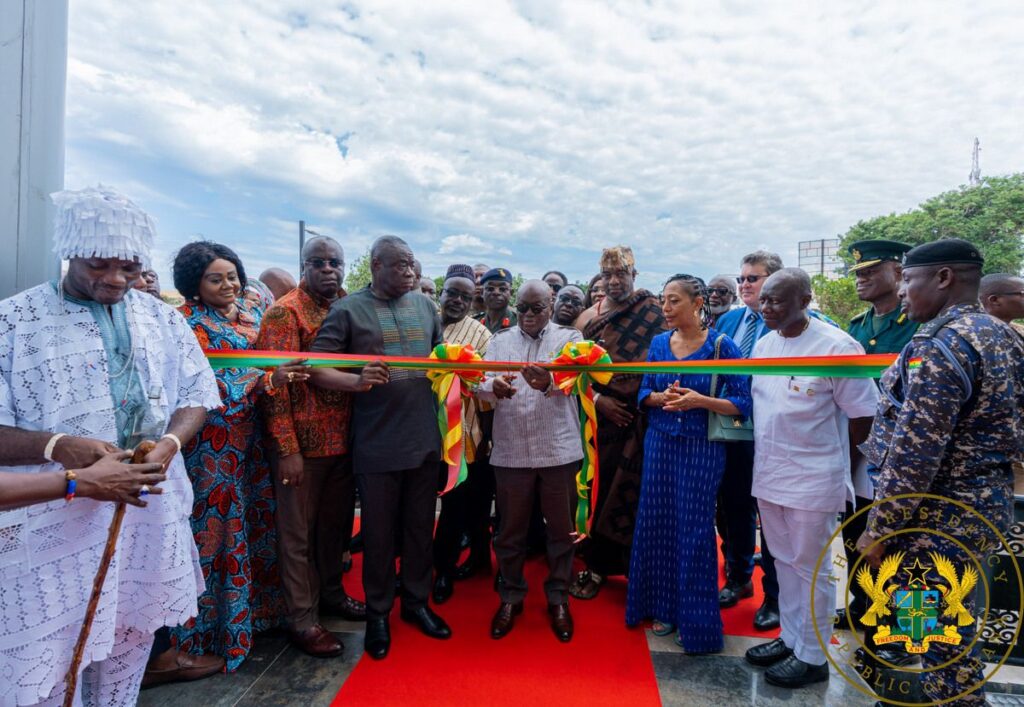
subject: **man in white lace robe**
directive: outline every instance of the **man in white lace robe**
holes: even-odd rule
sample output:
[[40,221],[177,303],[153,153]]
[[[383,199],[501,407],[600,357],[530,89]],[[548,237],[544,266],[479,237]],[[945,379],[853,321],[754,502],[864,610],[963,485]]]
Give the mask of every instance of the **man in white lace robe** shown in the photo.
[[[179,312],[130,286],[148,264],[154,224],[140,209],[117,193],[102,189],[54,195],[58,208],[57,252],[70,261],[67,276],[60,282],[45,283],[0,302],[0,468],[25,474],[88,466],[113,447],[125,445],[132,419],[152,408],[145,398],[159,394],[157,417],[167,421],[166,434],[145,461],[165,464],[167,479],[146,498],[146,507],[128,507],[82,660],[76,705],[134,705],[156,629],[184,622],[195,613],[204,583],[188,519],[192,511],[192,490],[178,449],[198,430],[207,410],[221,405],[214,376],[192,332]],[[0,705],[62,704],[65,679],[116,505],[80,497],[0,511]]]

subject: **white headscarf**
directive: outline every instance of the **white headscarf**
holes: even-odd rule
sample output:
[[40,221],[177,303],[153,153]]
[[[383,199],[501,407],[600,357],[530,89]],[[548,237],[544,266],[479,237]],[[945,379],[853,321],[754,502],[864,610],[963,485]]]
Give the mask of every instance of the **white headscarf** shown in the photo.
[[149,215],[126,197],[111,188],[102,185],[75,191],[67,190],[50,194],[51,198],[58,210],[55,222],[55,251],[62,259],[95,257],[127,260],[138,259],[144,269],[148,269],[156,230],[155,223]]

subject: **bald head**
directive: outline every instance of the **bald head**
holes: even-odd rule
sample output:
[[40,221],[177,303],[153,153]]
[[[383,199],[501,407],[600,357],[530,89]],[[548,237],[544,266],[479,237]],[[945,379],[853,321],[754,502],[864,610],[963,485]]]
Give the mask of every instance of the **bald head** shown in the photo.
[[536,337],[550,321],[551,313],[551,291],[549,286],[544,280],[527,280],[519,289],[516,297],[518,316],[518,324],[521,330],[529,336]]
[[1020,319],[1024,319],[1024,279],[1016,275],[1005,273],[997,273],[984,276],[981,280],[979,295],[981,302],[987,313],[1007,323]]
[[316,257],[318,251],[322,251],[326,249],[335,250],[341,255],[343,252],[341,245],[334,239],[328,236],[315,236],[304,243],[301,254],[302,260],[305,261],[312,257]]
[[767,277],[759,295],[760,310],[766,327],[778,331],[784,336],[790,337],[799,335],[807,325],[807,309],[812,298],[812,293],[810,279],[806,272],[798,268],[784,268]]
[[282,268],[275,267],[265,270],[260,274],[258,279],[270,289],[276,300],[280,298],[295,288],[297,284],[293,276]]

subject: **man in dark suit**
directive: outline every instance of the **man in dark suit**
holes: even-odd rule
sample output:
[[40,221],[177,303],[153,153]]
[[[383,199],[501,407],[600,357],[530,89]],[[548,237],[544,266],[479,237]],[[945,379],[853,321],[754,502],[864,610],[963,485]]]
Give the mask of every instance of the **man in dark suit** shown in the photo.
[[[751,493],[754,453],[754,447],[752,441],[727,443],[725,468],[718,496],[716,522],[725,560],[726,583],[719,595],[720,607],[728,608],[753,595],[752,578],[757,527],[757,504]],[[745,357],[750,357],[755,342],[769,332],[759,312],[759,295],[765,279],[784,266],[778,254],[757,250],[743,257],[738,281],[740,298],[744,306],[722,314],[715,328],[736,342]],[[769,630],[779,626],[778,585],[774,563],[762,531],[760,541],[764,600],[754,617],[754,627],[758,630]]]
[[[396,529],[401,523],[402,619],[415,625],[431,638],[446,639],[452,634],[448,626],[427,604],[431,588],[432,550],[440,446],[435,399],[424,372],[405,369],[392,370],[382,361],[373,361],[357,374],[329,368],[314,369],[310,379],[315,386],[354,393],[351,427],[353,465],[361,503],[361,523],[364,546],[363,584],[366,597],[367,626],[364,649],[376,660],[386,656],[390,646],[389,614],[394,601]],[[382,236],[371,247],[372,285],[334,302],[310,350],[316,352],[425,357],[442,341],[442,325],[432,301],[417,293],[412,250],[397,236]]]

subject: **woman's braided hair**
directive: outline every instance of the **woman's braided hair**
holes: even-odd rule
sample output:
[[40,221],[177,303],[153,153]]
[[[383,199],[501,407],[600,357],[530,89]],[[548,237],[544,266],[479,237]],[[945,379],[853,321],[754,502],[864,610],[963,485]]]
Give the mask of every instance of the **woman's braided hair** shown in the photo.
[[699,277],[687,274],[675,274],[666,281],[663,287],[675,282],[679,282],[687,294],[694,299],[698,296],[702,297],[703,303],[700,313],[701,325],[702,329],[707,329],[712,321],[712,316],[706,283]]

